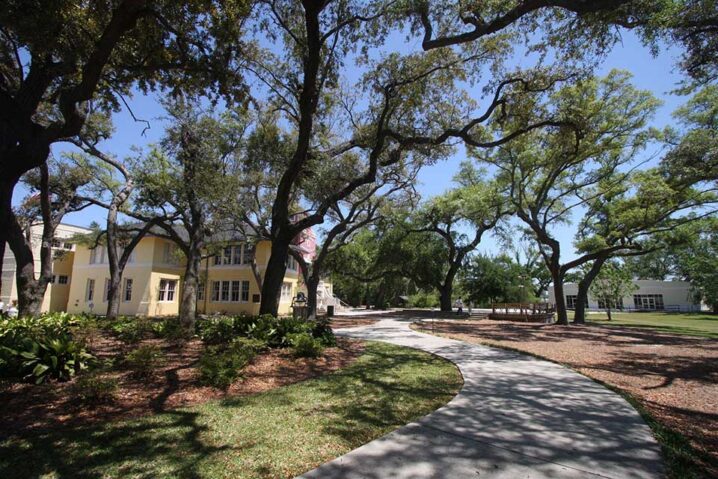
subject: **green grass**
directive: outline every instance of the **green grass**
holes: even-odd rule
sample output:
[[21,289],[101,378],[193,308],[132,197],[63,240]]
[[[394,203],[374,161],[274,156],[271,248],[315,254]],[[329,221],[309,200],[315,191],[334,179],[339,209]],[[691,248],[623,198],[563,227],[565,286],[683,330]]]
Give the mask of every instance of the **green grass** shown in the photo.
[[627,327],[646,328],[660,332],[689,335],[713,338],[718,338],[718,315],[702,313],[637,312],[625,313],[612,313],[613,320],[609,322],[605,313],[589,313],[586,320],[595,324]]
[[0,443],[0,477],[88,478],[190,477],[274,478],[295,476],[432,411],[449,401],[459,390],[463,380],[455,366],[447,361],[420,351],[379,343],[368,343],[365,353],[352,365],[335,373],[249,397],[226,399],[133,420],[29,434],[20,438],[11,438]]

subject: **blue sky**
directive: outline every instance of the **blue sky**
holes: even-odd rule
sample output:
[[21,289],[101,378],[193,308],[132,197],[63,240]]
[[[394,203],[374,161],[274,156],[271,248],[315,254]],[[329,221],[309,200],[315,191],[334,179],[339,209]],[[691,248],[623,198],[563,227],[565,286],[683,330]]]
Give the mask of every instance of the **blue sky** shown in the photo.
[[[672,123],[671,113],[686,100],[671,93],[681,79],[681,73],[676,67],[676,60],[679,52],[670,48],[664,48],[657,57],[653,57],[650,52],[631,32],[624,34],[623,42],[615,47],[602,64],[597,74],[604,74],[614,68],[629,70],[633,73],[635,85],[639,88],[649,90],[664,102],[655,118],[654,126],[663,127]],[[125,109],[114,116],[116,132],[112,139],[104,144],[104,150],[121,158],[130,154],[133,146],[145,146],[159,140],[163,133],[163,112],[156,95],[137,95],[127,100],[136,118],[150,121],[150,128],[143,132],[147,124],[134,121],[129,111]],[[457,154],[447,160],[425,168],[420,172],[418,189],[424,198],[439,194],[451,186],[451,182],[463,158],[461,154]],[[77,225],[86,226],[93,221],[103,222],[105,211],[95,206],[79,212],[67,215],[64,222]],[[572,259],[571,246],[573,230],[570,224],[554,231],[564,245],[567,260]],[[502,248],[494,238],[488,236],[479,247],[479,251],[497,253]],[[15,203],[19,202],[26,193],[25,189],[18,187],[15,196]],[[55,147],[54,152],[59,153],[64,147]],[[516,57],[514,61],[520,63],[523,59]]]

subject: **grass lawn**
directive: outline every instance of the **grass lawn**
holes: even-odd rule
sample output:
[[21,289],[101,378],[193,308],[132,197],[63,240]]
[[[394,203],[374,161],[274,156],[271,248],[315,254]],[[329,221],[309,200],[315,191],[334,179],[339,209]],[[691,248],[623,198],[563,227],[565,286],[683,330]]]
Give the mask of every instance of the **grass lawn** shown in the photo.
[[616,312],[612,314],[612,321],[608,322],[605,312],[588,314],[587,321],[600,325],[624,326],[628,327],[649,328],[659,332],[678,334],[683,334],[713,338],[718,338],[718,315],[702,313],[637,312],[626,313]]
[[248,397],[232,397],[138,419],[104,423],[100,425],[58,429],[7,439],[0,443],[0,477],[74,477],[192,477],[273,478],[294,477],[436,409],[450,400],[458,391],[462,383],[461,375],[453,364],[424,352],[380,343],[368,343],[364,354],[352,365],[335,373]]

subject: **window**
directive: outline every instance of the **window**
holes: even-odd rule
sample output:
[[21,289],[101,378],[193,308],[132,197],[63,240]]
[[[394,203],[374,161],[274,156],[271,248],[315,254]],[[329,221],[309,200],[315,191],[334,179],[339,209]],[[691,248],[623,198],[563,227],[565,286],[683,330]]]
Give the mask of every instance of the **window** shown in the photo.
[[575,309],[577,299],[577,295],[566,295],[566,307],[569,309]]
[[249,302],[249,281],[238,281],[213,281],[212,298],[213,302]]
[[168,243],[164,243],[163,260],[164,264],[171,264],[175,265],[179,263],[178,257],[177,257],[175,245],[171,243],[167,242]]
[[221,301],[225,302],[229,301],[230,283],[230,281],[222,281],[221,300]]
[[254,261],[255,253],[255,245],[247,243],[245,243],[244,246],[244,252],[242,262],[244,264],[250,264]]
[[59,275],[58,279],[58,283],[61,284],[68,284],[69,280],[69,277],[66,275]]
[[175,293],[177,281],[176,280],[160,279],[159,297],[159,301],[164,302],[173,302],[174,300]]
[[294,257],[290,256],[289,256],[287,262],[287,268],[290,270],[296,271],[297,269],[298,264],[296,259]]
[[130,278],[126,278],[124,281],[124,293],[123,297],[124,301],[128,302],[132,300],[132,292],[133,280]]
[[198,282],[197,285],[196,295],[196,299],[199,301],[203,301],[205,298],[205,284],[201,282]]
[[664,310],[663,294],[644,294],[642,295],[634,295],[634,306],[636,309],[649,310]]
[[90,264],[101,264],[105,262],[105,248],[102,246],[98,246],[90,250]]
[[72,244],[72,243],[65,242],[63,245],[64,249],[71,250],[73,245]]
[[242,247],[241,245],[237,245],[233,247],[233,264],[242,264],[242,260],[241,253]]
[[104,283],[103,298],[103,302],[107,302],[110,295],[110,290],[111,282],[109,278],[106,278]]
[[85,297],[87,302],[89,302],[93,301],[94,295],[95,280],[93,279],[89,279],[87,280],[86,289],[86,295]]
[[248,302],[249,300],[249,293],[250,285],[249,281],[242,281],[241,301],[244,302]]
[[223,253],[223,265],[227,265],[232,263],[232,252],[233,248],[230,246],[228,246],[224,248]]
[[623,309],[623,300],[622,298],[617,301],[611,301],[607,302],[601,299],[597,301],[599,310],[600,309]]
[[51,245],[52,248],[59,248],[62,246],[62,242],[58,239],[56,238],[52,240]]
[[50,284],[54,284],[56,281],[56,275],[52,275],[52,276],[49,282]]
[[280,301],[283,302],[287,302],[291,301],[292,297],[292,283],[288,282],[283,282],[282,284]]
[[218,255],[214,255],[214,265],[221,265],[221,255],[217,254]]

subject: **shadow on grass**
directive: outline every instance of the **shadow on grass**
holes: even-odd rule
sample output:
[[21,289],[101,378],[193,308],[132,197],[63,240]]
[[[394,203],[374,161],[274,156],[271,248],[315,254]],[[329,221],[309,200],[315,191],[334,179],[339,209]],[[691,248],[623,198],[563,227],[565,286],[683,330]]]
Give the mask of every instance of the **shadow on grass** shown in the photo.
[[457,370],[454,380],[437,381],[436,369],[447,366],[448,361],[409,349],[395,350],[378,347],[372,349],[367,361],[354,368],[335,373],[335,380],[323,382],[319,387],[324,393],[334,396],[341,395],[350,399],[329,408],[329,412],[338,419],[325,426],[325,431],[342,439],[351,446],[357,446],[416,419],[448,402],[460,389],[462,381]]
[[49,473],[58,478],[92,478],[113,476],[152,477],[162,476],[191,478],[200,477],[197,468],[200,462],[227,448],[225,447],[212,447],[200,437],[207,427],[199,423],[199,413],[177,410],[146,420],[107,423],[104,427],[86,426],[40,432],[0,444],[0,478],[38,477]]

